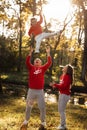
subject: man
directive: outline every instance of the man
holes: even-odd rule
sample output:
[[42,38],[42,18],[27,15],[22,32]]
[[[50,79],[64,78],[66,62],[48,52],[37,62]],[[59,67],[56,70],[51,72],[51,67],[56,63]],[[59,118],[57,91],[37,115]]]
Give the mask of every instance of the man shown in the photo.
[[44,77],[45,73],[50,66],[51,66],[52,62],[52,60],[50,54],[50,47],[47,47],[46,49],[47,57],[47,61],[43,66],[42,63],[41,59],[37,58],[34,61],[34,66],[33,63],[32,65],[30,61],[33,50],[33,49],[31,46],[30,52],[26,59],[26,63],[28,70],[29,74],[29,78],[28,85],[29,83],[29,88],[27,96],[26,111],[25,121],[23,123],[21,127],[21,130],[26,130],[27,128],[28,122],[30,118],[30,114],[33,106],[34,101],[37,100],[39,109],[40,109],[40,116],[41,124],[39,130],[47,130],[45,129],[46,125],[46,121],[45,117],[46,113],[45,106],[44,91]]

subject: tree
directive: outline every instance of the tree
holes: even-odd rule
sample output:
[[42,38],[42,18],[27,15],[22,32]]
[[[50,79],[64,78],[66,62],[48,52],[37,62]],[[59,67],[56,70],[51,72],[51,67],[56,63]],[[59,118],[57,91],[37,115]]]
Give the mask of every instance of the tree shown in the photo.
[[[77,5],[78,8],[80,8],[82,14],[82,18],[83,18],[83,25],[84,25],[84,51],[83,51],[83,59],[82,59],[82,74],[81,74],[82,80],[84,82],[84,84],[87,84],[87,9],[86,9],[86,6],[87,6],[87,1],[86,0],[78,0],[78,1],[77,0],[73,0],[73,2],[74,4]],[[80,42],[81,42],[81,39],[80,39]],[[81,19],[80,19],[81,20]],[[81,29],[81,28],[80,29]],[[81,31],[81,30],[80,30]]]
[[2,73],[9,72],[15,70],[17,61],[16,58],[16,54],[13,49],[12,46],[10,46],[11,39],[8,38],[7,40],[5,37],[1,36],[0,39],[0,93],[2,94],[3,93],[2,89],[3,91],[2,86],[2,76],[1,78]]

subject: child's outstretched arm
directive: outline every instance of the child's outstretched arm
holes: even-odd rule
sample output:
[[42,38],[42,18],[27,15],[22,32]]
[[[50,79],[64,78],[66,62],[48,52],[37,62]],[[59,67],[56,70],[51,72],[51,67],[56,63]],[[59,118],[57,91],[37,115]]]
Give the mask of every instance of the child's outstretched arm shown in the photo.
[[43,19],[42,12],[40,10],[38,15],[40,16],[40,20],[38,22],[40,25],[43,21]]

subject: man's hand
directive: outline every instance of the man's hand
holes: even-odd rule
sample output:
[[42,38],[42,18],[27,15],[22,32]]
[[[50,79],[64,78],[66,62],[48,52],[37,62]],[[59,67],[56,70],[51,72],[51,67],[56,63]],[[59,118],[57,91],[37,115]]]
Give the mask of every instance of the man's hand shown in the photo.
[[30,50],[29,54],[31,57],[33,50],[34,50],[32,46],[30,46]]
[[50,56],[50,46],[47,46],[46,49],[47,55]]

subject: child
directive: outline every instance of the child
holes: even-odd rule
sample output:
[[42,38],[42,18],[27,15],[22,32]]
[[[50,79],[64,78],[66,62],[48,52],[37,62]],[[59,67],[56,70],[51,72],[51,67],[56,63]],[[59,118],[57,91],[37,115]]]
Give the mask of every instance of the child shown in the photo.
[[58,84],[54,83],[50,83],[50,87],[51,86],[54,88],[58,88],[59,92],[59,97],[58,106],[58,110],[60,114],[60,120],[61,118],[60,122],[60,126],[59,124],[58,129],[64,130],[65,128],[66,130],[66,120],[65,111],[67,103],[69,100],[70,99],[71,87],[73,80],[73,69],[71,65],[67,65],[62,69],[63,73],[60,78],[60,83]]
[[59,34],[60,34],[60,31],[49,33],[43,32],[42,30],[41,23],[43,22],[43,18],[41,14],[42,13],[39,13],[40,17],[40,19],[38,22],[37,19],[33,17],[31,20],[31,26],[29,30],[28,35],[32,38],[34,35],[36,43],[35,52],[38,53],[39,53],[40,45],[41,45],[41,41],[46,38]]

